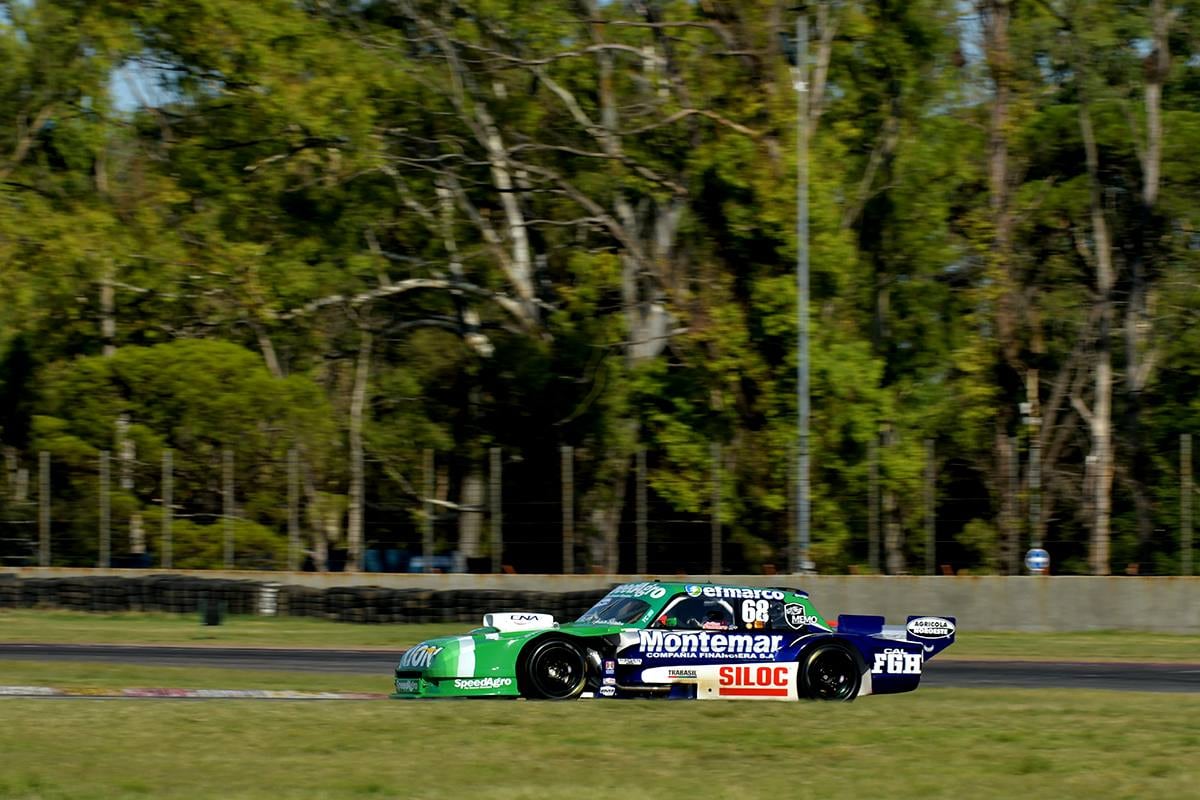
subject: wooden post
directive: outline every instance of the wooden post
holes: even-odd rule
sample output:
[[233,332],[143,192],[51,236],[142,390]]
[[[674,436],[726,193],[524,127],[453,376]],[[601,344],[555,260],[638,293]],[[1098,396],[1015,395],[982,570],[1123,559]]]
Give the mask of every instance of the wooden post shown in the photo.
[[296,447],[288,449],[288,476],[287,481],[288,503],[288,570],[297,571],[300,567],[299,512],[299,482],[298,453]]
[[1181,514],[1181,574],[1185,576],[1192,576],[1193,566],[1192,559],[1193,553],[1192,500],[1194,491],[1192,473],[1192,443],[1191,434],[1181,434],[1180,440],[1181,456],[1181,483],[1180,492]]
[[103,569],[110,568],[110,500],[109,496],[110,486],[110,479],[109,450],[100,452],[99,473],[99,551],[98,566]]
[[223,563],[225,569],[234,569],[234,515],[235,511],[234,500],[234,454],[230,448],[225,448],[223,452],[224,494],[224,536]]
[[48,451],[40,451],[39,457],[39,566],[46,567],[50,566],[51,554],[50,527],[50,507],[51,503],[50,490],[50,455]]
[[492,543],[492,572],[497,573],[501,572],[503,549],[502,488],[502,473],[501,448],[493,446],[490,450],[490,492]]
[[721,499],[721,444],[714,441],[711,446],[712,473],[711,480],[711,553],[710,558],[712,575],[721,575],[723,570],[722,557]]
[[171,448],[164,448],[162,452],[161,483],[162,512],[161,517],[161,561],[163,569],[171,569],[173,564],[173,454]]
[[422,572],[429,573],[433,570],[432,563],[434,544],[434,507],[433,503],[435,488],[435,476],[434,471],[435,465],[434,452],[432,448],[425,448],[424,453],[424,517],[422,550],[423,564]]
[[574,524],[574,516],[573,447],[565,445],[561,447],[562,520],[563,532],[562,555],[562,570],[564,574],[571,574],[575,573],[574,560],[575,537]]
[[646,454],[644,448],[639,448],[636,457],[636,479],[637,483],[636,494],[637,509],[636,532],[636,573],[640,575],[647,574],[647,522],[646,471]]

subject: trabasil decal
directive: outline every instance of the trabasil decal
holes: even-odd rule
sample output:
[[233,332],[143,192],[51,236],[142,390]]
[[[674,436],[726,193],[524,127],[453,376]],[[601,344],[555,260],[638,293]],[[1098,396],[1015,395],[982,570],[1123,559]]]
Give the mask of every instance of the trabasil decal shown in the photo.
[[669,632],[661,630],[639,631],[639,647],[647,659],[702,659],[722,657],[734,660],[764,660],[773,656],[780,648],[784,637],[780,635],[731,634],[703,632]]
[[513,683],[513,679],[504,677],[501,678],[489,677],[484,678],[464,679],[456,679],[453,684],[455,689],[464,690],[495,689],[510,687]]
[[764,666],[724,666],[719,669],[719,682],[718,695],[724,697],[788,697],[790,683],[788,666]]
[[788,625],[795,629],[800,629],[806,626],[811,625],[817,626],[821,624],[819,617],[805,614],[805,607],[800,604],[790,604],[785,605],[785,619]]
[[947,638],[955,634],[955,624],[949,620],[939,617],[919,617],[908,622],[906,627],[909,634],[924,638]]
[[420,669],[428,669],[436,656],[443,651],[444,646],[420,645],[406,651],[400,659],[399,666]]
[[669,668],[668,671],[668,680],[693,680],[697,679],[697,673],[695,669]]
[[910,653],[898,648],[888,648],[874,655],[874,664],[871,670],[872,674],[920,674],[923,657],[921,653]]

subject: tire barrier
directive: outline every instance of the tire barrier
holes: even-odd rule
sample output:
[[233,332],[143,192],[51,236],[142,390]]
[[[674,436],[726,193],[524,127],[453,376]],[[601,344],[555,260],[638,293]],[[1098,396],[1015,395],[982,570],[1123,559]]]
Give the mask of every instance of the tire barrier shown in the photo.
[[[578,617],[608,592],[608,588],[560,592],[528,590],[437,590],[404,588],[398,589],[370,586],[317,589],[303,586],[272,584],[274,615],[312,617],[365,624],[456,622],[480,624],[483,614],[498,611],[539,612],[553,614],[556,620],[567,621]],[[48,578],[22,578],[0,574],[0,608],[51,608],[102,613],[134,611],[194,614],[216,602],[225,614],[263,614],[263,582],[204,578],[164,574],[132,578],[107,576]]]

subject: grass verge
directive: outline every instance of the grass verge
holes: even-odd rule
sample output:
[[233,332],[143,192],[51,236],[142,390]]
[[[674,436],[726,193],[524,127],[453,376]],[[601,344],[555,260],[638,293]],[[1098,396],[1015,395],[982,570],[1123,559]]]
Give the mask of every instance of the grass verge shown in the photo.
[[564,704],[494,701],[424,702],[339,702],[0,700],[0,753],[4,753],[0,798],[262,798],[449,797],[518,798],[627,796],[669,798],[822,797],[1019,798],[1130,798],[1190,796],[1200,780],[1200,701],[1189,697],[1103,693],[933,689],[902,696],[866,699],[852,704],[676,703],[661,701],[584,702]]
[[[197,616],[152,613],[90,614],[63,610],[0,610],[0,642],[152,644],[401,649],[433,636],[462,633],[473,626],[469,623],[394,625],[363,625],[300,617],[229,616],[221,626],[203,626]],[[1075,633],[1006,633],[972,632],[968,629],[960,634],[956,642],[943,658],[1003,659],[1022,658],[1085,661],[1129,660],[1200,663],[1200,635],[1181,635],[1126,631],[1110,631]]]

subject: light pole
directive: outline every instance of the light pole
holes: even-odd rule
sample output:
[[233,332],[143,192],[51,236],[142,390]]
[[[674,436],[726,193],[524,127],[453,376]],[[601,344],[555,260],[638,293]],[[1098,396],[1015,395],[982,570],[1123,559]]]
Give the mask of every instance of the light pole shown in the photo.
[[809,435],[810,399],[809,376],[809,269],[808,158],[808,21],[806,13],[800,13],[796,25],[796,61],[794,69],[794,87],[797,93],[797,264],[796,272],[797,290],[797,366],[798,444],[796,520],[797,541],[793,549],[792,573],[810,573],[814,568],[809,556],[810,534],[810,492]]

